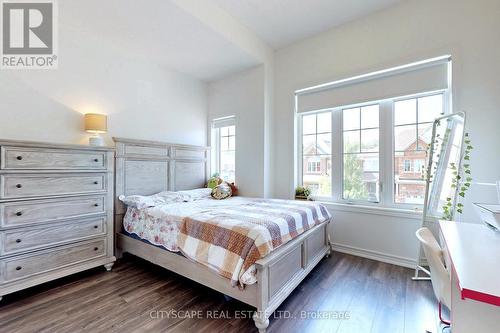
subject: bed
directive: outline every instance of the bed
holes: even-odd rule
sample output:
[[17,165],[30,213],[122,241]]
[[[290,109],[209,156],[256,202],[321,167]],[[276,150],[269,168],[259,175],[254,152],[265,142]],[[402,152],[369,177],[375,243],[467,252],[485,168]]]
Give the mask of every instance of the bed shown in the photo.
[[[329,219],[325,222],[309,224],[304,230],[274,249],[264,257],[252,263],[247,275],[242,275],[239,287],[212,268],[188,258],[188,253],[180,254],[176,251],[177,244],[170,237],[170,244],[160,238],[148,238],[139,234],[130,219],[132,214],[142,214],[159,219],[166,216],[177,216],[170,225],[172,227],[182,220],[187,208],[194,207],[196,213],[207,212],[207,206],[216,206],[213,211],[220,212],[233,205],[254,209],[258,205],[294,205],[298,207],[304,205],[293,201],[282,201],[270,202],[260,199],[233,198],[217,202],[208,200],[185,205],[179,203],[180,213],[172,214],[171,207],[160,209],[149,208],[147,212],[129,209],[117,198],[122,195],[150,195],[164,191],[177,191],[194,189],[203,187],[208,177],[209,157],[209,147],[179,145],[157,142],[117,138],[113,138],[116,144],[115,221],[116,256],[121,257],[124,252],[140,257],[252,306],[256,308],[253,318],[259,332],[265,332],[269,322],[269,317],[318,263],[325,256],[330,254],[328,231]],[[123,228],[124,220],[127,227]]]

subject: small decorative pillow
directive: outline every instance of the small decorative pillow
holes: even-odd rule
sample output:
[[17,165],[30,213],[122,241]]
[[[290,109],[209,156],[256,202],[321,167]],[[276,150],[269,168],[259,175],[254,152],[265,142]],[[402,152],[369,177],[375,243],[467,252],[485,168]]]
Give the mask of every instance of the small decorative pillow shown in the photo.
[[214,189],[215,187],[223,182],[223,180],[217,176],[214,176],[209,179],[207,183],[207,187],[211,189]]
[[230,183],[227,184],[231,187],[232,195],[230,196],[237,196],[238,194],[238,189],[234,182]]
[[232,194],[231,187],[226,183],[222,183],[214,188],[212,191],[211,195],[214,199],[221,200],[230,197]]

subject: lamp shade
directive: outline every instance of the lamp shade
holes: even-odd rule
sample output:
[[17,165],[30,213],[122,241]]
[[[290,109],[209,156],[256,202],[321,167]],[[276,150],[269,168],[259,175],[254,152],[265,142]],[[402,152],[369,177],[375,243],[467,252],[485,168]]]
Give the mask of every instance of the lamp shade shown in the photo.
[[90,113],[86,113],[84,117],[85,127],[85,131],[92,133],[103,133],[107,132],[107,116],[103,114]]

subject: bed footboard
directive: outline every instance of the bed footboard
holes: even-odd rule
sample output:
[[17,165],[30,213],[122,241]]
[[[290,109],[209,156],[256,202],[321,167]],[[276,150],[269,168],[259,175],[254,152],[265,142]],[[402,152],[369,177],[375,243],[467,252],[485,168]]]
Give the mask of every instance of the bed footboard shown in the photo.
[[269,317],[300,283],[319,262],[325,255],[328,256],[331,251],[328,234],[328,223],[324,223],[303,234],[272,254],[260,260],[256,263],[258,280],[257,289],[257,310],[253,318],[256,326],[260,333],[264,333],[269,323]]

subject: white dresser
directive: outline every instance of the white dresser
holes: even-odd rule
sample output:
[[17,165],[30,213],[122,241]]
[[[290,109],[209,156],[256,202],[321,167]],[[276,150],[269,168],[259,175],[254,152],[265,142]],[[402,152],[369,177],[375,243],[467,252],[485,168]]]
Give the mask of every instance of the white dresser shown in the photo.
[[0,141],[0,299],[4,295],[48,281],[101,265],[110,270],[115,260],[113,253],[113,190],[114,152],[113,148],[11,141]]

